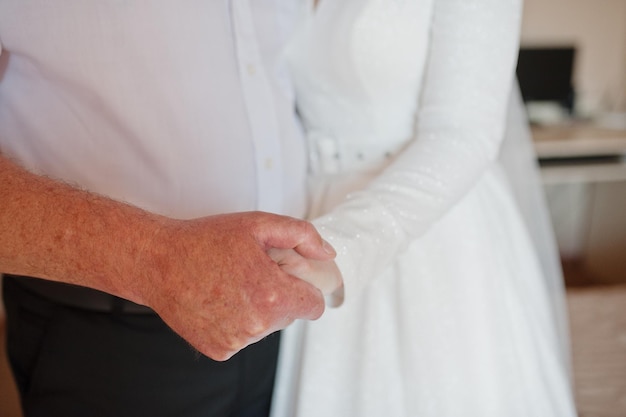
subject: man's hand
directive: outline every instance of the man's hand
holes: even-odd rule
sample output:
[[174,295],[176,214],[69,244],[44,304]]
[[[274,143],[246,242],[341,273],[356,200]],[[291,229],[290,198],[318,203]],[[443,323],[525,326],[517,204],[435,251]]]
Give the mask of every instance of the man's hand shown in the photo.
[[291,251],[299,257],[323,264],[334,259],[335,252],[319,235],[310,223],[292,218],[264,213],[255,212],[214,216],[188,221],[173,221],[164,225],[146,248],[138,266],[138,271],[152,271],[142,280],[146,285],[140,289],[142,301],[151,307],[179,334],[201,352],[216,360],[225,360],[244,347],[288,325],[297,318],[316,319],[324,312],[324,302],[321,292],[311,284],[291,276],[289,271],[284,271],[267,254],[275,248]]

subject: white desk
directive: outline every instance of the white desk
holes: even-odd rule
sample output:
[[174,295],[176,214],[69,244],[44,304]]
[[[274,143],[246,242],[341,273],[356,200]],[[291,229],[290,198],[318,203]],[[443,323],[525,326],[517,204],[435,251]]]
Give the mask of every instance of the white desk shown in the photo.
[[596,277],[598,282],[611,283],[626,282],[626,206],[626,130],[609,129],[573,122],[567,125],[557,126],[532,127],[534,144],[541,166],[541,175],[561,255],[565,258],[576,258],[583,261],[587,270]]
[[535,148],[540,162],[544,162],[541,169],[542,179],[546,184],[565,183],[626,181],[626,130],[606,129],[587,124],[573,122],[562,126],[555,126],[533,127],[532,131]]

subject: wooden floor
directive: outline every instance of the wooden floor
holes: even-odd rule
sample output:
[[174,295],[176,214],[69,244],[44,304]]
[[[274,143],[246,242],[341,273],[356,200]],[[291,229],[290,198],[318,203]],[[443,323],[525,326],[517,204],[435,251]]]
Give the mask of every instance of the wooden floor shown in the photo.
[[575,391],[580,417],[626,417],[626,284],[617,286],[600,286],[568,288],[568,303],[570,314],[570,321]]
[[[570,318],[574,380],[577,405],[580,417],[626,417],[626,285],[612,286],[591,285],[577,278],[570,280],[567,295]],[[4,321],[0,319],[0,417],[22,417],[18,404],[16,391],[12,381],[6,360],[4,337]]]

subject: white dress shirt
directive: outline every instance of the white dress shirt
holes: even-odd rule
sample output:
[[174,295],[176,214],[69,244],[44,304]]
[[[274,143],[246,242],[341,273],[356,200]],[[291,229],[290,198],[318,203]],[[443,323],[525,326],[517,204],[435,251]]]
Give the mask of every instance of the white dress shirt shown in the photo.
[[158,213],[179,218],[190,218],[218,213],[253,209],[303,216],[305,208],[306,151],[300,128],[295,115],[289,77],[281,63],[282,46],[290,33],[294,1],[286,0],[255,2],[247,0],[198,1],[80,0],[0,0],[0,151],[34,172],[45,174]]

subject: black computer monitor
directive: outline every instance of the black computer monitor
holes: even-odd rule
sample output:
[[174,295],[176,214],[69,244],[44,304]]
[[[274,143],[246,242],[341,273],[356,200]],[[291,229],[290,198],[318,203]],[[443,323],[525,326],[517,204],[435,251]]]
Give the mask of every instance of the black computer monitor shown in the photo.
[[571,113],[573,112],[575,96],[575,92],[572,80],[576,50],[574,46],[560,46],[556,47],[520,47],[516,72],[524,102],[535,101],[547,101],[558,102]]

